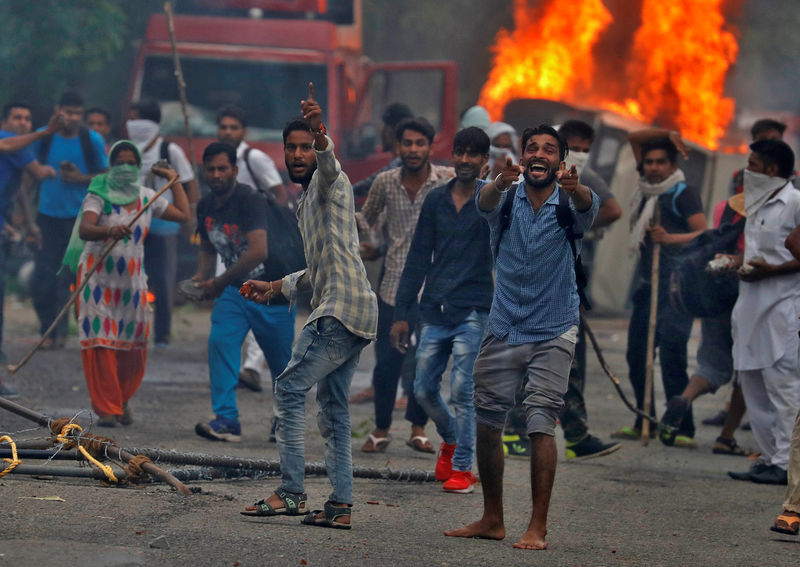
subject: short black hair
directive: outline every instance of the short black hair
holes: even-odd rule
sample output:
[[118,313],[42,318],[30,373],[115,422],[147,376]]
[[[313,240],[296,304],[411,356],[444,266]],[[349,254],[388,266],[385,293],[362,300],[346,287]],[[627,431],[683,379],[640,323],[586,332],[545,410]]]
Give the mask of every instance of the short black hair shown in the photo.
[[2,107],[2,120],[6,120],[10,117],[11,111],[15,108],[22,108],[26,109],[32,113],[32,107],[26,103],[20,102],[15,102],[11,102],[6,104]]
[[767,118],[768,119],[761,119],[756,121],[751,128],[751,138],[755,139],[757,135],[770,130],[777,130],[782,136],[787,128],[787,125],[776,120]]
[[391,128],[395,128],[401,120],[408,118],[413,118],[413,114],[410,108],[405,104],[396,102],[387,106],[382,115],[382,121]]
[[216,120],[217,124],[219,124],[223,118],[228,117],[235,119],[241,124],[242,128],[247,128],[247,119],[245,110],[238,106],[230,104],[223,106],[218,110]]
[[477,153],[485,156],[489,153],[491,141],[485,131],[480,128],[474,127],[468,127],[458,131],[455,136],[453,144],[453,154],[460,150],[466,153]]
[[103,115],[106,121],[110,126],[111,122],[111,117],[110,113],[106,110],[100,107],[92,107],[84,112],[84,118],[87,119],[89,115],[94,114],[99,114]]
[[139,119],[146,120],[150,120],[159,124],[161,123],[161,109],[159,104],[157,101],[150,99],[142,99],[131,104],[131,109],[138,111]]
[[792,175],[794,170],[795,157],[793,152],[789,145],[780,140],[760,140],[750,144],[750,149],[759,156],[765,165],[778,165],[778,176],[789,179]]
[[571,138],[576,137],[589,140],[591,144],[594,141],[595,131],[593,127],[584,121],[576,120],[568,120],[563,123],[559,129],[559,133],[564,139],[566,141]]
[[289,135],[293,131],[302,131],[307,132],[313,135],[313,132],[309,121],[300,116],[292,119],[284,125],[283,134],[284,145]]
[[670,163],[675,164],[677,163],[678,150],[675,145],[667,138],[657,138],[644,142],[641,146],[641,155],[643,160],[649,152],[656,150],[664,150]]
[[237,162],[236,151],[231,145],[221,142],[213,142],[205,148],[202,157],[202,162],[205,163],[214,157],[220,154],[224,154],[228,157],[230,165],[235,166]]
[[566,142],[553,127],[547,124],[541,124],[534,128],[528,127],[523,131],[521,139],[521,152],[524,153],[529,139],[536,135],[549,135],[553,137],[558,141],[559,147],[559,158],[562,162],[568,154],[568,148]]
[[435,135],[435,130],[425,117],[417,117],[415,118],[407,118],[400,121],[395,128],[395,134],[398,141],[402,141],[403,133],[407,130],[411,130],[419,133],[428,139],[429,143],[432,143]]
[[133,152],[134,156],[136,156],[137,164],[140,168],[142,164],[140,152],[137,148],[131,141],[124,140],[115,144],[110,153],[108,158],[109,164],[113,164],[114,161],[120,152],[124,150],[128,150]]
[[58,106],[65,107],[84,107],[84,99],[77,93],[73,91],[65,91],[61,96],[58,103]]

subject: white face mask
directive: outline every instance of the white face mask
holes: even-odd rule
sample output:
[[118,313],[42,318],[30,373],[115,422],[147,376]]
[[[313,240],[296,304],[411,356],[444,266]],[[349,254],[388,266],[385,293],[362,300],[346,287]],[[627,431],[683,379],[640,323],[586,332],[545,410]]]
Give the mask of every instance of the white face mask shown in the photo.
[[762,173],[757,173],[744,169],[743,190],[747,215],[751,216],[763,206],[775,192],[785,186],[789,181],[784,178],[775,176],[771,177]]
[[159,135],[159,124],[150,120],[137,119],[126,121],[126,128],[128,133],[128,137],[140,150],[143,149]]
[[582,152],[570,151],[567,156],[565,160],[566,166],[569,170],[574,164],[579,175],[581,174],[583,170],[589,162],[590,154],[589,152]]

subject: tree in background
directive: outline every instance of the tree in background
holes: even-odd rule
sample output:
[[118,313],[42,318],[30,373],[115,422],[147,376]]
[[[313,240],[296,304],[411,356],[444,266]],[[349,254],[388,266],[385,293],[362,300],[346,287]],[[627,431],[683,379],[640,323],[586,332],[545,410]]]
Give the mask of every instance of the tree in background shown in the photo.
[[124,44],[127,18],[120,1],[110,0],[84,0],[66,3],[61,0],[0,0],[0,59],[3,63],[0,75],[0,92],[4,101],[22,99],[29,101],[41,111],[50,108],[64,88],[80,87],[88,75],[97,70],[119,53]]

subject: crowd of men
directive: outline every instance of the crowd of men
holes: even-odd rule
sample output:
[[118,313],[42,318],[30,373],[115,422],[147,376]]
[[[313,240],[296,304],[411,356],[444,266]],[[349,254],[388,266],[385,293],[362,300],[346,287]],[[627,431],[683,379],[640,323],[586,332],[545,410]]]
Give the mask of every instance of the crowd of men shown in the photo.
[[[276,407],[269,439],[278,444],[283,482],[274,492],[241,512],[253,516],[304,515],[303,523],[349,530],[353,513],[349,386],[361,352],[370,342],[376,342],[371,391],[353,395],[351,402],[373,399],[376,425],[361,448],[364,453],[385,453],[390,441],[399,384],[405,392],[405,419],[411,423],[406,445],[423,453],[437,453],[424,429],[431,420],[441,440],[434,473],[447,493],[472,493],[476,459],[484,501],[482,518],[445,534],[456,537],[505,538],[502,492],[505,455],[530,456],[532,515],[524,535],[514,545],[524,549],[545,549],[548,504],[557,466],[555,429],[560,422],[570,460],[606,456],[622,447],[618,440],[639,439],[648,410],[657,425],[653,389],[646,400],[650,310],[656,308],[653,342],[659,354],[666,405],[658,426],[650,429],[666,446],[695,447],[692,402],[730,382],[735,384],[722,434],[717,439],[713,451],[729,455],[750,456],[733,438],[746,406],[760,454],[747,472],[730,472],[738,480],[789,486],[784,509],[772,529],[796,534],[800,525],[800,191],[795,186],[795,155],[782,138],[786,125],[762,119],[753,128],[747,167],[733,177],[730,198],[715,207],[714,225],[734,234],[735,246],[714,258],[738,288],[738,300],[721,313],[703,318],[697,373],[689,378],[687,347],[694,318],[669,295],[671,275],[696,241],[710,234],[699,189],[687,184],[678,156],[688,151],[679,133],[653,128],[630,133],[629,139],[641,175],[631,208],[630,250],[638,259],[626,353],[639,416],[609,443],[589,433],[583,390],[586,376],[586,338],[581,313],[590,307],[585,287],[601,230],[620,218],[622,209],[603,178],[588,165],[595,133],[591,125],[571,119],[556,129],[548,125],[527,128],[492,121],[480,106],[468,110],[453,141],[450,165],[433,164],[431,150],[436,131],[426,119],[395,103],[384,111],[383,148],[394,158],[381,171],[352,185],[335,156],[312,85],[300,111],[283,129],[284,159],[289,180],[300,187],[296,211],[289,213],[287,189],[272,158],[247,144],[247,116],[236,106],[224,106],[217,112],[218,140],[204,149],[200,168],[206,191],[202,197],[196,173],[180,146],[160,136],[161,111],[156,101],[132,103],[123,129],[141,155],[140,185],[158,190],[167,182],[152,172],[166,161],[185,188],[195,218],[183,228],[178,223],[154,220],[145,241],[145,262],[150,288],[155,292],[153,343],[168,350],[179,239],[199,234],[199,260],[194,282],[199,297],[214,301],[207,349],[214,420],[197,424],[196,434],[214,441],[237,442],[242,438],[235,388],[262,389],[262,374],[269,368]],[[0,128],[0,301],[9,241],[16,229],[7,223],[16,208],[21,213],[19,227],[37,245],[31,292],[42,335],[54,322],[73,283],[59,267],[92,177],[106,170],[111,114],[100,108],[85,109],[80,95],[63,93],[48,124],[34,133],[28,104],[13,102],[3,106]],[[320,432],[327,440],[326,464],[333,491],[323,510],[308,511],[303,491],[306,393],[316,385]],[[302,240],[303,266],[284,262],[274,245],[294,229]],[[295,337],[296,303],[298,291],[310,290],[312,311]],[[383,256],[383,269],[374,294],[362,262]],[[60,349],[66,340],[68,319],[61,319],[44,346]],[[449,404],[440,385],[450,364]],[[13,387],[0,381],[0,396],[18,396]],[[292,219],[280,235],[276,223]]]

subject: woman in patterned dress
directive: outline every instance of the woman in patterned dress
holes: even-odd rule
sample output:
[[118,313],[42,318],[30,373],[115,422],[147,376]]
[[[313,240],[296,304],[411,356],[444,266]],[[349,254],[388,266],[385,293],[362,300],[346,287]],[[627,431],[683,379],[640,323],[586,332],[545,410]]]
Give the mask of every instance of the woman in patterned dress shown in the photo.
[[[153,215],[169,221],[186,222],[191,217],[188,201],[180,182],[173,185],[174,205],[160,197],[143,213],[132,227],[127,226],[139,210],[155,197],[155,191],[142,186],[137,179],[142,157],[135,145],[127,141],[119,141],[111,148],[109,156],[110,171],[94,178],[82,207],[82,215],[78,220],[78,235],[85,243],[77,268],[78,286],[87,275],[91,279],[78,300],[78,322],[84,371],[94,411],[100,416],[98,425],[111,427],[117,424],[130,425],[133,421],[128,402],[140,385],[145,371],[147,342],[149,333],[147,289],[147,277],[143,268],[144,243]],[[113,238],[120,238],[102,265],[96,265],[96,261]],[[170,178],[176,173],[171,169],[154,167],[152,172],[164,178]]]

